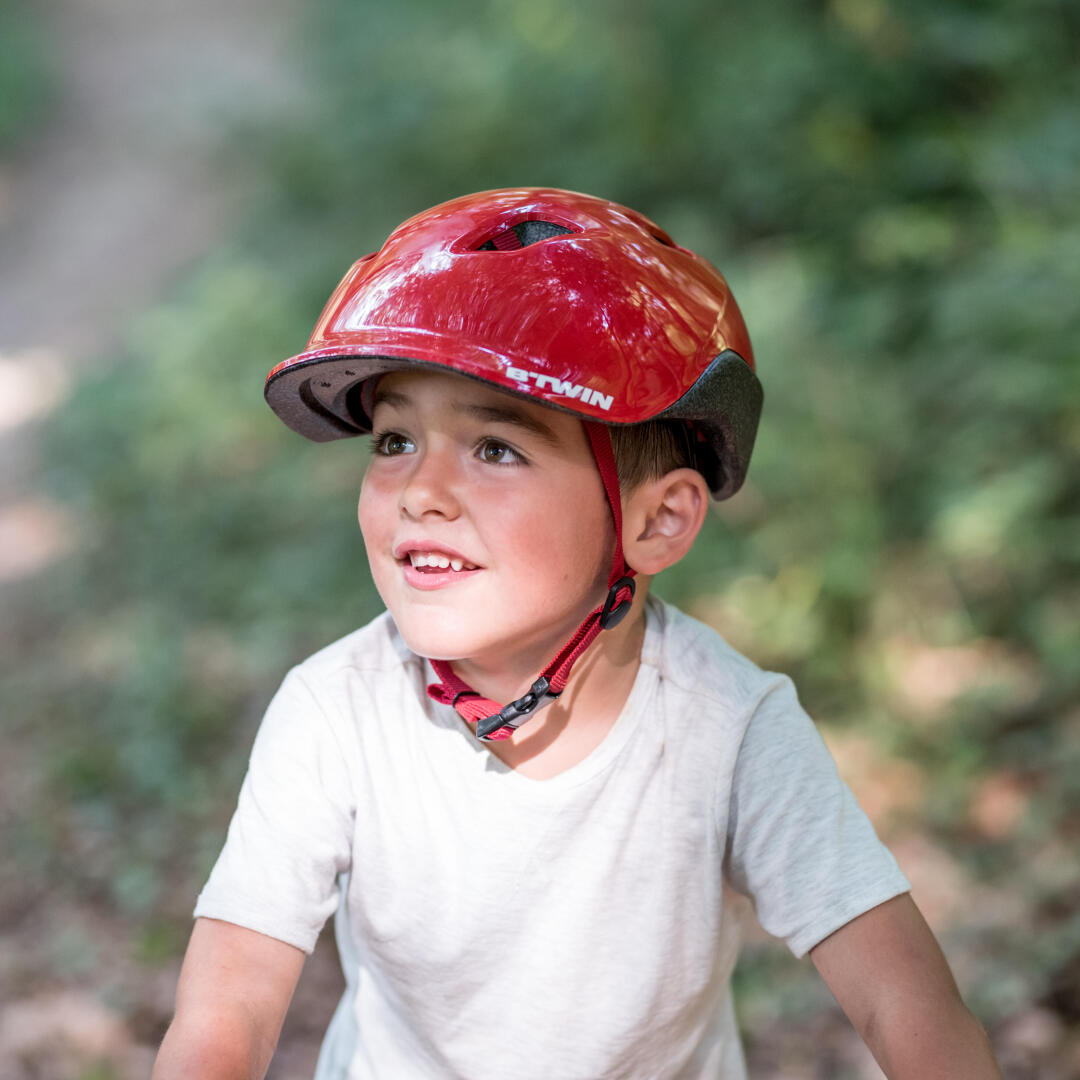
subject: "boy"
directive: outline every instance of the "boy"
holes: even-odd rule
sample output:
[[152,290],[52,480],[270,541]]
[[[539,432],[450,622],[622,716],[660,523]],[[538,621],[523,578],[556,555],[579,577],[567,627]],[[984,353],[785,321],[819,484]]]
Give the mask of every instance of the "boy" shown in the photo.
[[372,431],[373,451],[357,509],[372,574],[388,612],[290,671],[263,721],[225,848],[198,903],[173,1020],[155,1067],[155,1078],[263,1076],[303,962],[332,911],[348,987],[323,1044],[317,1078],[745,1077],[728,983],[738,947],[737,892],[752,898],[763,926],[813,962],[890,1077],[990,1078],[1001,1075],[896,864],[846,788],[786,676],[761,671],[706,628],[648,595],[650,578],[689,551],[712,496],[734,494],[747,468],[762,399],[744,324],[726,284],[713,268],[631,209],[554,189],[512,189],[459,198],[412,218],[351,269],[327,305],[306,351],[270,372],[266,399],[288,425],[317,441]]

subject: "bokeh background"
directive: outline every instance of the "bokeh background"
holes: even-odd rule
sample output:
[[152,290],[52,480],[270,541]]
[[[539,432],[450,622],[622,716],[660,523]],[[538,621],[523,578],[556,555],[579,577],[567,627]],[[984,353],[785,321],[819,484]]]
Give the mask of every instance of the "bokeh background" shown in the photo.
[[[339,275],[408,215],[469,190],[555,184],[633,204],[724,271],[753,334],[767,402],[748,484],[710,516],[693,556],[659,580],[659,591],[712,625],[762,666],[789,671],[858,798],[898,858],[1010,1080],[1080,1077],[1080,362],[1080,7],[1066,0],[780,0],[765,4],[687,0],[401,0],[238,0],[225,4],[7,0],[0,12],[0,820],[0,1074],[8,1080],[122,1080],[145,1076],[167,1021],[194,898],[220,846],[260,714],[288,666],[377,613],[354,512],[366,449],[357,441],[311,446],[282,426],[261,401],[265,372],[301,347]],[[856,1080],[882,1076],[812,967],[751,926],[736,977],[737,1005],[754,1078]],[[308,1077],[341,981],[325,939],[306,969],[270,1077]]]

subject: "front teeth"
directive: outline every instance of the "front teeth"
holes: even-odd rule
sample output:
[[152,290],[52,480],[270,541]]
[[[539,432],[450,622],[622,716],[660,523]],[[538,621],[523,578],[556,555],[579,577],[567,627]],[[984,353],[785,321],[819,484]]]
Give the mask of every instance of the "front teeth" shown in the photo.
[[477,569],[474,565],[458,559],[453,559],[437,553],[430,553],[410,552],[409,557],[413,567],[451,568],[456,571]]

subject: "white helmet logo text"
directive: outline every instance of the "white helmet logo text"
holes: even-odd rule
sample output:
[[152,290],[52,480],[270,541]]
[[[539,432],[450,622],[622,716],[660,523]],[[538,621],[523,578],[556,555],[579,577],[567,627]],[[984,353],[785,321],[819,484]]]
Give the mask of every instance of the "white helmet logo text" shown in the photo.
[[533,382],[537,389],[546,390],[557,395],[579,400],[584,404],[596,406],[608,411],[613,403],[613,395],[606,395],[597,390],[549,375],[509,366],[506,371],[507,377],[522,383]]

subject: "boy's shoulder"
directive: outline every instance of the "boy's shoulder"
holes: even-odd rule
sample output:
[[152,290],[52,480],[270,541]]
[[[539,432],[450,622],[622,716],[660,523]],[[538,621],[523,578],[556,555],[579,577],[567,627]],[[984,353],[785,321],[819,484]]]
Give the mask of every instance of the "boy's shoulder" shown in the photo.
[[768,691],[787,681],[787,676],[762,668],[727,642],[718,631],[666,601],[650,598],[651,608],[658,618],[660,632],[654,640],[655,653],[651,658],[658,668],[661,677],[669,686],[734,709],[752,708]]
[[358,674],[392,676],[399,675],[408,668],[419,664],[419,660],[404,644],[389,613],[384,611],[365,625],[328,644],[297,664],[293,670],[307,684],[317,686],[326,686],[340,679]]

